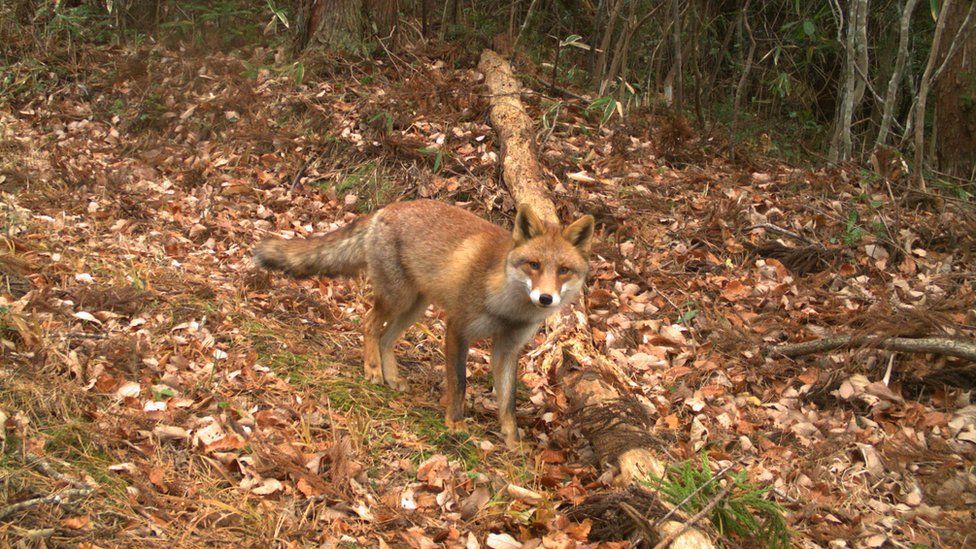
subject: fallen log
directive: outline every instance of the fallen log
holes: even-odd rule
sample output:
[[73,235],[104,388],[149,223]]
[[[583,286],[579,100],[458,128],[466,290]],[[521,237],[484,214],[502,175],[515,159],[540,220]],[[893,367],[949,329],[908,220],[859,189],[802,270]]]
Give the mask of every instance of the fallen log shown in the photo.
[[815,353],[831,351],[843,348],[866,347],[902,352],[919,353],[928,353],[959,358],[976,362],[976,342],[937,337],[915,338],[894,337],[890,338],[844,335],[797,343],[783,344],[772,347],[769,352],[790,357],[796,357]]
[[[542,361],[549,371],[556,371],[570,405],[581,412],[577,415],[581,431],[596,451],[602,463],[619,467],[618,482],[624,486],[652,475],[663,476],[666,466],[649,447],[654,442],[643,408],[627,392],[614,363],[599,352],[592,343],[585,313],[569,310],[561,316],[562,325],[549,336],[554,345]],[[502,180],[518,204],[528,204],[539,217],[549,223],[559,223],[555,205],[549,197],[536,149],[532,120],[525,111],[520,98],[521,88],[506,60],[491,50],[483,50],[479,65],[490,93],[490,121],[499,137],[501,148]],[[668,521],[656,527],[659,540],[671,539],[673,548],[710,548],[714,545],[700,530],[675,521]]]

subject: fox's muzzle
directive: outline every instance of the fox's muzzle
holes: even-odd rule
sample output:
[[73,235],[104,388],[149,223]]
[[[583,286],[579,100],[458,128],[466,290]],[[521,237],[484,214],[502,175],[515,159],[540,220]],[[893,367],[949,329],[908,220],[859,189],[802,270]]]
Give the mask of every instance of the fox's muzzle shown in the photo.
[[536,305],[542,307],[558,307],[561,302],[561,297],[559,293],[545,293],[538,289],[532,289],[529,294],[531,301]]

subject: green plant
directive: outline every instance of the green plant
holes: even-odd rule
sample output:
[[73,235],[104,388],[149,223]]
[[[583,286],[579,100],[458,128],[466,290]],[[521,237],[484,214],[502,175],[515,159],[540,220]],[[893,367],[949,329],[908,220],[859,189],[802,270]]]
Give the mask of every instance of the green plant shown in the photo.
[[719,499],[710,512],[709,519],[720,533],[750,540],[758,546],[776,548],[789,548],[791,534],[786,524],[783,508],[779,504],[763,497],[771,490],[770,486],[760,487],[748,481],[746,470],[725,477],[726,487],[721,486],[720,481],[711,470],[707,454],[702,454],[700,465],[690,461],[670,466],[662,478],[653,477],[646,483],[657,490],[673,505],[679,505],[690,514],[694,514],[710,505],[714,500]]
[[419,152],[429,155],[432,155],[434,158],[434,163],[432,169],[434,173],[439,173],[442,166],[444,152],[442,150],[432,147],[426,147],[419,149]]
[[172,398],[175,394],[173,390],[169,388],[164,388],[159,390],[153,389],[153,396],[156,401],[161,401],[167,399]]
[[689,301],[684,303],[682,307],[683,311],[680,317],[678,318],[677,323],[686,325],[697,316],[699,312],[696,301]]
[[342,194],[350,191],[364,199],[357,208],[364,213],[381,204],[385,204],[393,187],[382,166],[376,160],[369,160],[359,165],[337,182],[321,181],[313,184],[323,189],[328,189],[331,185],[337,194]]
[[265,33],[272,32],[277,29],[279,21],[286,29],[290,28],[290,23],[288,18],[286,9],[282,7],[277,6],[273,0],[267,0],[267,5],[272,13],[272,16],[269,22],[265,28]]
[[371,125],[378,121],[382,121],[382,126],[386,133],[388,134],[392,133],[394,120],[392,115],[387,111],[381,111],[368,119],[367,123]]
[[846,222],[844,232],[842,236],[843,243],[848,246],[856,246],[863,236],[863,231],[858,224],[859,220],[859,215],[857,211],[852,209],[849,213]]
[[600,124],[606,124],[613,115],[616,110],[621,117],[623,116],[622,105],[611,96],[602,96],[591,101],[584,111],[588,114],[593,110],[601,114]]
[[72,7],[65,7],[59,2],[55,2],[48,21],[44,28],[44,33],[50,37],[67,41],[69,47],[75,42],[82,41],[105,42],[111,37],[110,19],[107,11],[87,5],[83,5]]
[[[255,3],[243,2],[236,0],[221,0],[216,2],[193,1],[180,3],[180,8],[177,13],[183,14],[183,18],[169,20],[160,24],[160,29],[168,32],[174,39],[195,41],[200,44],[208,43],[208,38],[217,37],[224,47],[255,39],[261,34],[260,22],[265,14],[261,6]],[[268,33],[276,30],[278,21],[286,27],[287,17],[285,11],[268,1],[267,7],[272,11],[272,19],[264,28]]]
[[941,178],[932,178],[932,186],[948,193],[963,201],[969,201],[973,198],[974,194],[972,187],[968,188],[966,186],[953,181]]

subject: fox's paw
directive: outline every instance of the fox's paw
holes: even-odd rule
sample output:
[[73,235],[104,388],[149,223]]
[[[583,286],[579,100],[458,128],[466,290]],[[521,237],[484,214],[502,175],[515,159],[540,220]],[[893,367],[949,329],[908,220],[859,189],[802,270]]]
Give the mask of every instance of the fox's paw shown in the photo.
[[521,439],[517,430],[513,433],[505,433],[504,435],[506,447],[511,451],[519,453],[524,453],[527,449],[525,442]]
[[465,432],[467,429],[466,425],[466,421],[464,417],[461,417],[457,419],[445,418],[445,425],[449,431],[456,433],[457,432]]
[[397,391],[403,392],[408,391],[409,387],[408,383],[404,380],[400,378],[386,378],[385,381],[388,386]]
[[364,374],[368,381],[372,383],[379,384],[383,384],[384,382],[383,376],[381,371],[379,367],[372,368],[367,364],[364,368]]

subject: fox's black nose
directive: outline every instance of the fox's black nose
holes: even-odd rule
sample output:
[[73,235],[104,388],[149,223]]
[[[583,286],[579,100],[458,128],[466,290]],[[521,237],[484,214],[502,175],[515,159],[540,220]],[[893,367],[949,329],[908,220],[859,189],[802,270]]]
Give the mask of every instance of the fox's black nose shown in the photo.
[[539,297],[539,301],[542,305],[546,305],[547,306],[552,304],[553,302],[553,296],[549,294],[541,294]]

